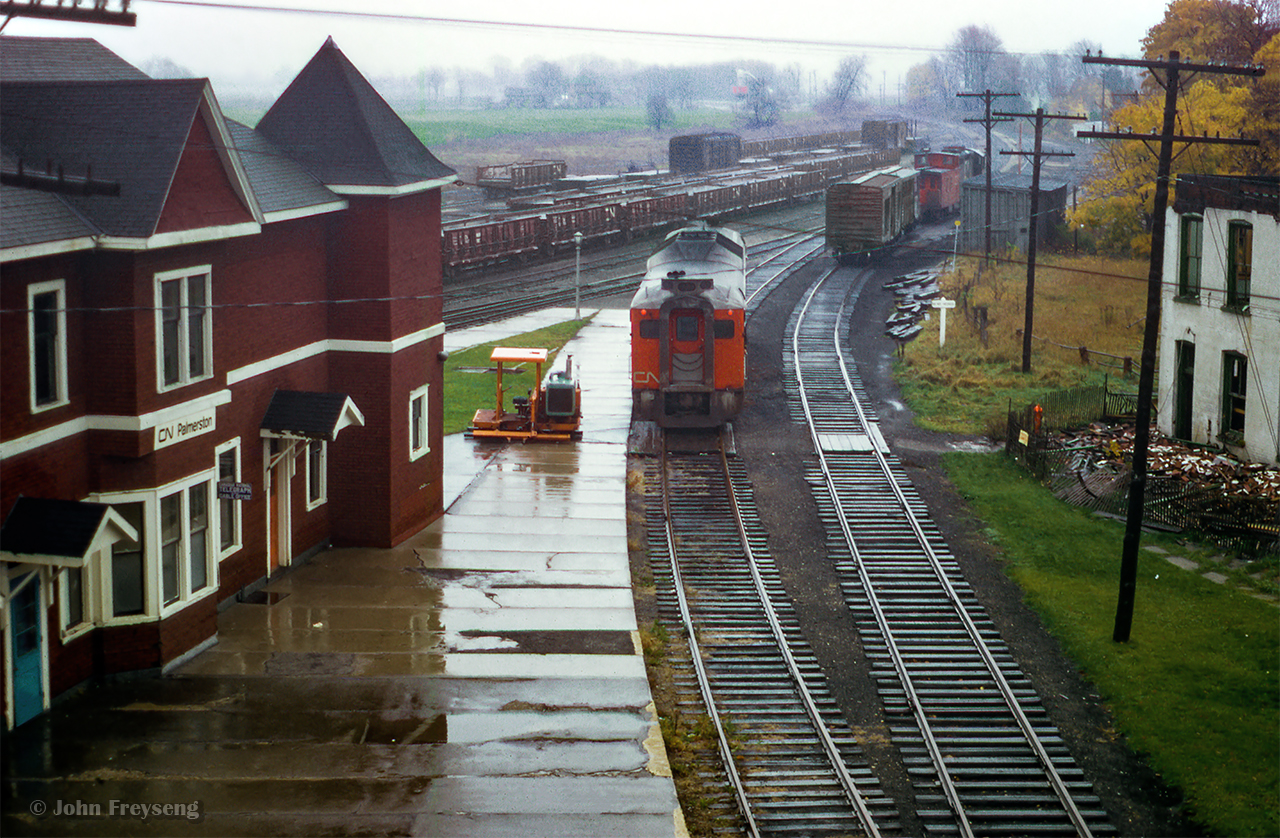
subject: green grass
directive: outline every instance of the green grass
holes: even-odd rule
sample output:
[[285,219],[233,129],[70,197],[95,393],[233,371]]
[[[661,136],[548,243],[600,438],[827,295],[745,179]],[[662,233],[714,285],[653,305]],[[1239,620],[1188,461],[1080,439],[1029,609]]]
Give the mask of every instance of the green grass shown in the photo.
[[[1106,701],[1127,741],[1167,781],[1183,790],[1189,815],[1213,834],[1227,836],[1280,836],[1280,612],[1273,606],[1179,568],[1145,550],[1141,552],[1131,641],[1123,644],[1112,642],[1123,527],[1058,502],[1027,473],[1000,455],[956,454],[943,457],[948,475],[987,525],[987,535],[1003,549],[1008,574],[1024,588],[1027,600]],[[1187,548],[1169,537],[1143,534],[1143,544],[1160,544],[1172,553],[1188,556]]]
[[[451,354],[444,366],[444,415],[442,428],[445,435],[463,432],[470,426],[476,410],[480,408],[493,408],[495,399],[495,375],[491,373],[468,372],[468,368],[491,368],[490,356],[495,346],[524,347],[540,347],[548,349],[548,362],[543,368],[544,375],[553,365],[559,351],[590,319],[571,320],[490,343],[476,346]],[[531,369],[521,375],[509,377],[504,372],[504,385],[506,389],[505,407],[511,410],[511,398],[537,386],[541,382],[535,381]]]
[[[627,108],[573,109],[454,109],[432,110],[400,114],[406,123],[428,147],[463,140],[479,140],[506,135],[602,133],[623,131],[644,133],[652,130],[647,123],[645,108]],[[709,126],[724,130],[730,130],[735,123],[733,114],[724,110],[700,109],[675,112],[675,125],[664,128],[663,132],[678,133],[689,128]]]

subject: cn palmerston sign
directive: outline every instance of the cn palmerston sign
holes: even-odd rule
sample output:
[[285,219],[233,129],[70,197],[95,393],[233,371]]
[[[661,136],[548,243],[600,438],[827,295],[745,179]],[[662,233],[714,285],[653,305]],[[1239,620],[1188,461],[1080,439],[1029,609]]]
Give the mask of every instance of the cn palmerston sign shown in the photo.
[[214,431],[216,426],[215,419],[216,409],[209,410],[181,417],[173,421],[155,426],[154,449],[158,450],[190,438]]

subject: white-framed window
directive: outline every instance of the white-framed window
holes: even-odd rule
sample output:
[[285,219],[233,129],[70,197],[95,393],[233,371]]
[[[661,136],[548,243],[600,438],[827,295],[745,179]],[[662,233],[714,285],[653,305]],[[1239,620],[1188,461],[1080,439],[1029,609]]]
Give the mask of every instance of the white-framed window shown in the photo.
[[409,400],[409,437],[410,461],[415,461],[430,451],[428,432],[428,393],[429,385],[424,385],[410,393]]
[[64,279],[30,284],[27,289],[29,369],[31,411],[35,413],[67,404],[69,400],[67,377],[66,299]]
[[183,386],[210,377],[212,373],[212,347],[210,265],[183,270],[160,273],[155,276],[155,317],[157,362],[157,390],[163,391]]
[[[218,556],[221,561],[242,548],[242,530],[241,501],[221,498],[218,501]],[[241,479],[240,439],[236,438],[220,445],[215,448],[217,483],[238,483]]]
[[57,576],[60,625],[60,636],[64,643],[90,630],[98,620],[91,594],[92,585],[92,564],[81,568],[70,567],[62,568]]
[[217,471],[210,469],[155,490],[97,496],[94,500],[111,504],[139,533],[139,541],[119,541],[113,544],[110,561],[103,565],[102,591],[104,623],[123,624],[164,617],[198,599],[216,593],[218,577],[212,511]]
[[323,440],[312,440],[307,443],[306,458],[307,509],[311,510],[327,502],[327,442]]

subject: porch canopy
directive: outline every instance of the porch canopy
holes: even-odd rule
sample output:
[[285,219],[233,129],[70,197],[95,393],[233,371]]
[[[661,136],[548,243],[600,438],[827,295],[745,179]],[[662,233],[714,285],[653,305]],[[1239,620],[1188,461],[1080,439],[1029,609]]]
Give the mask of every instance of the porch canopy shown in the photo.
[[340,430],[351,425],[364,426],[365,418],[348,395],[341,393],[328,393],[305,391],[276,390],[261,422],[261,436],[269,438],[321,440],[334,441]]
[[109,505],[90,502],[19,497],[0,529],[0,560],[15,563],[84,568],[89,556],[121,540],[137,540],[138,532]]

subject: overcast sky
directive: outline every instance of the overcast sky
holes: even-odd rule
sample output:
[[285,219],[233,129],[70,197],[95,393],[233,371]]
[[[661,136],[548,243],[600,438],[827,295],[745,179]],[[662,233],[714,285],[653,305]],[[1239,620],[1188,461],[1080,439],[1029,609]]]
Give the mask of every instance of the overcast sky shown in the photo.
[[[163,56],[201,76],[213,78],[216,90],[251,77],[286,83],[330,35],[367,77],[410,75],[427,66],[488,68],[500,57],[517,69],[528,57],[561,61],[590,53],[645,63],[676,64],[755,58],[782,66],[797,62],[823,80],[844,54],[866,54],[877,91],[883,80],[892,90],[906,69],[947,46],[961,26],[991,26],[1010,53],[1064,52],[1083,39],[1100,44],[1106,54],[1136,56],[1147,30],[1162,19],[1168,0],[777,0],[732,3],[689,0],[642,0],[628,3],[605,0],[487,0],[483,3],[446,3],[421,0],[275,0],[234,4],[221,0],[133,0],[137,28],[11,20],[4,35],[93,37],[137,66]],[[324,9],[382,13],[396,17],[323,14]],[[267,7],[306,9],[307,13],[264,11]],[[120,9],[120,0],[109,0],[110,9]]]

